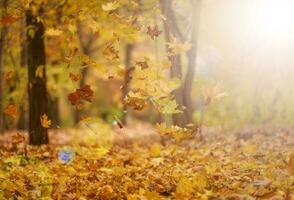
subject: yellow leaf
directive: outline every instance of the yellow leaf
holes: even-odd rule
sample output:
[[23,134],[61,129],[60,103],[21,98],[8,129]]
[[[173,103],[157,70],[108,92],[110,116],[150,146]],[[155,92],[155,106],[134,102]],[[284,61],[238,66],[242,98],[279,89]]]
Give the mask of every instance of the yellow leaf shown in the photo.
[[153,157],[159,157],[161,154],[161,145],[157,143],[156,143],[152,145],[150,149],[150,155]]
[[48,36],[58,36],[62,34],[63,32],[60,30],[52,28],[50,28],[46,30],[45,35]]
[[49,120],[47,115],[44,113],[40,118],[40,120],[42,127],[46,128],[50,128],[51,124],[51,120]]
[[38,66],[35,72],[35,76],[40,78],[44,78],[43,77],[44,73],[43,75],[44,69],[43,71],[44,67],[45,66],[39,65],[41,66]]
[[105,11],[111,11],[116,10],[119,6],[118,2],[114,1],[115,2],[110,2],[102,5],[102,9]]
[[170,43],[167,43],[167,45],[170,51],[170,55],[176,55],[184,53],[191,49],[192,45],[191,44],[186,42],[185,43],[181,43],[177,42],[174,38],[174,41]]

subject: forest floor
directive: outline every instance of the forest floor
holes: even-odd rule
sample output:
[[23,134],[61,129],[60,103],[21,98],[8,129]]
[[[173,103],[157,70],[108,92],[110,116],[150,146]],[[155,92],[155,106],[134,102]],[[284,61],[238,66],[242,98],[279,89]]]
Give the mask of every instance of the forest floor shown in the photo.
[[50,134],[51,144],[40,147],[26,146],[26,139],[22,139],[22,134],[8,133],[0,137],[0,199],[103,199],[153,200],[162,199],[227,199],[232,200],[249,199],[294,200],[294,158],[293,154],[294,140],[294,129],[290,127],[277,127],[247,128],[231,133],[224,133],[213,130],[204,130],[205,142],[194,139],[184,140],[176,143],[173,139],[166,139],[163,145],[162,139],[150,125],[138,125],[137,126],[115,131],[115,141],[113,145],[105,148],[98,148],[83,146],[79,150],[69,147],[64,148],[64,145],[72,144],[71,138],[67,131],[55,131]]

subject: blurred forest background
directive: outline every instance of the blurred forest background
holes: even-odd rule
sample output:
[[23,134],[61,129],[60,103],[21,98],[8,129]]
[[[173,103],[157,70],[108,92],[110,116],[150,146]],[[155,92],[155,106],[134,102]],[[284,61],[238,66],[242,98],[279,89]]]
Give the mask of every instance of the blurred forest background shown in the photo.
[[[86,1],[64,0],[60,1],[30,0],[15,1],[11,0],[1,0],[1,37],[0,41],[1,81],[1,130],[28,129],[29,113],[27,60],[30,56],[27,50],[28,38],[36,36],[36,27],[27,24],[28,10],[44,27],[45,31],[41,39],[45,42],[46,62],[46,75],[42,65],[36,67],[35,77],[46,78],[47,84],[48,110],[46,114],[52,122],[49,128],[71,128],[83,117],[99,117],[111,124],[118,117],[124,124],[140,120],[153,123],[167,121],[170,125],[173,114],[174,123],[183,126],[190,123],[212,127],[229,128],[255,124],[293,124],[294,117],[293,68],[293,24],[286,24],[291,12],[284,4],[289,1],[284,0],[277,6],[274,1],[210,0],[180,0],[176,1],[160,0],[142,1],[138,0],[106,1]],[[91,103],[75,104],[69,100],[69,93],[88,84],[94,93]],[[173,95],[169,99],[176,99],[178,106],[169,102],[169,107],[163,108],[165,103],[160,96],[153,104],[152,97],[158,97],[154,88]],[[273,19],[271,15],[280,9],[281,13],[276,14],[281,17]],[[146,75],[145,79],[141,77],[137,67]],[[144,95],[137,93],[142,88],[147,91]],[[42,102],[42,95],[32,101]],[[129,90],[135,93],[128,96]],[[177,107],[178,111],[171,109]]]

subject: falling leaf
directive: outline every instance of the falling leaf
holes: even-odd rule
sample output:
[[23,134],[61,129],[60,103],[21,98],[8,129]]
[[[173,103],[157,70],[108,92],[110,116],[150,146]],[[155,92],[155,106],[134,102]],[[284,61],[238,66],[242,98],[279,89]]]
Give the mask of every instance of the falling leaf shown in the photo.
[[81,79],[81,75],[80,74],[76,74],[70,73],[69,76],[72,81],[76,82],[80,80]]
[[141,111],[142,110],[147,106],[146,100],[146,96],[145,98],[142,94],[143,93],[130,91],[126,97],[124,99],[124,104],[128,106],[129,106],[135,110]]
[[83,86],[79,89],[78,89],[74,92],[69,94],[68,96],[68,100],[70,101],[72,105],[78,105],[82,99],[83,100],[90,102],[92,101],[92,98],[94,93],[91,89],[89,85],[85,85]]
[[102,5],[102,9],[105,11],[112,11],[116,10],[119,6],[119,3],[115,1],[113,2],[109,2],[105,4]]
[[177,42],[177,41],[175,38],[174,41],[170,43],[167,43],[168,48],[170,52],[169,54],[171,55],[175,55],[182,54],[186,52],[191,49],[192,45],[189,43],[188,42],[182,43]]
[[66,63],[70,63],[71,62],[73,58],[76,54],[78,52],[78,48],[74,47],[76,48],[71,49],[69,53],[70,54],[65,57],[65,61]]
[[115,49],[112,45],[107,45],[105,49],[103,50],[103,54],[107,59],[111,61],[114,60],[119,59],[119,51]]
[[44,74],[44,67],[45,66],[41,65],[39,66],[38,66],[35,72],[35,76],[41,78],[43,78]]
[[63,32],[61,30],[52,28],[50,28],[46,30],[45,33],[46,36],[58,36],[62,34]]
[[4,111],[5,114],[11,117],[16,118],[19,114],[19,113],[15,105],[8,105]]
[[166,114],[181,113],[182,113],[182,111],[178,109],[178,105],[176,101],[177,100],[172,100],[168,98],[160,98],[162,99],[158,99],[154,101],[157,106],[158,110],[162,113]]
[[51,124],[51,120],[49,120],[47,115],[44,113],[40,118],[40,120],[42,127],[46,128],[50,128]]
[[10,15],[5,17],[4,17],[0,20],[0,24],[4,25],[8,25],[13,23],[17,21],[17,20],[21,18],[18,16],[14,16]]
[[153,40],[157,37],[163,32],[159,30],[157,25],[154,26],[153,27],[149,26],[147,28],[147,33]]
[[4,76],[5,80],[8,81],[12,79],[14,75],[14,72],[13,71],[9,71],[5,73]]

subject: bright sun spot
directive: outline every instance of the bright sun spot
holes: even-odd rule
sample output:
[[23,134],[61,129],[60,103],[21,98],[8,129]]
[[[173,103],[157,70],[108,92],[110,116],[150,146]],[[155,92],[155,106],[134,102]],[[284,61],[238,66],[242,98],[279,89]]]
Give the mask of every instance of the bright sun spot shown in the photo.
[[294,18],[294,0],[258,0],[256,7],[256,21],[257,29],[259,33],[263,37],[267,37],[273,39],[287,39],[284,37],[288,37],[290,33],[293,29],[293,23],[292,19]]

